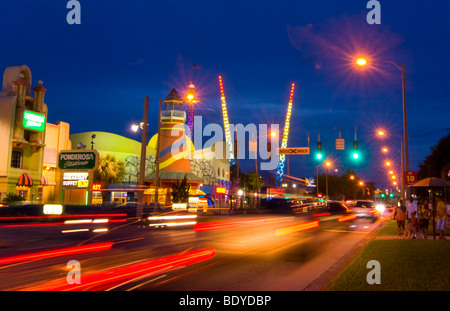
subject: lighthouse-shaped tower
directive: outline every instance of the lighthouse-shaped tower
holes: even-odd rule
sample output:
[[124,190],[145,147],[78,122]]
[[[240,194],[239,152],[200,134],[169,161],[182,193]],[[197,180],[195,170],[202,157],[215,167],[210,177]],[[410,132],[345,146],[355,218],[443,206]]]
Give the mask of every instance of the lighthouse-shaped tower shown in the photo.
[[191,151],[186,138],[184,125],[186,120],[186,112],[181,109],[183,101],[175,89],[172,90],[163,102],[163,106],[161,110],[161,126],[159,136],[160,141],[159,144],[159,170],[164,171],[191,172],[189,157]]
[[[191,139],[186,136],[185,130],[186,112],[181,109],[183,101],[175,89],[174,88],[164,100],[161,109],[161,120],[160,129],[158,135],[157,151],[159,155],[157,163],[158,168],[159,187],[169,189],[178,181],[183,180],[185,176],[192,190],[198,189],[203,182],[202,178],[197,176],[191,172],[190,160],[190,156],[193,151],[193,145]],[[153,184],[157,172],[150,174],[150,183]],[[170,191],[165,191],[167,194],[166,203],[170,203]]]

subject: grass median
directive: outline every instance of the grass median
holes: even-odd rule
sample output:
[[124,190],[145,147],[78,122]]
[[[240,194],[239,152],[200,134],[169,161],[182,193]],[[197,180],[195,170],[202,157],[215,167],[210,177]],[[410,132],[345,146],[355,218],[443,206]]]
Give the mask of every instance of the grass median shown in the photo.
[[[400,239],[395,239],[374,239],[368,243],[350,265],[346,267],[328,287],[328,291],[450,291],[450,257],[450,240]],[[367,268],[367,263],[372,260],[377,260],[380,264],[380,284],[369,284],[366,279],[368,274],[373,268]],[[397,234],[395,223],[388,221],[384,227],[378,232],[379,236],[393,235]]]

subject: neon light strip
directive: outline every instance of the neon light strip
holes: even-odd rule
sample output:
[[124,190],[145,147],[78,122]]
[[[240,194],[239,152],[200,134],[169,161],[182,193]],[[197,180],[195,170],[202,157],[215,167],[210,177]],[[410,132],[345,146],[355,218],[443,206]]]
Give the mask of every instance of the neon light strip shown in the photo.
[[282,228],[276,229],[275,232],[275,236],[280,236],[296,232],[298,232],[310,229],[315,228],[319,226],[319,221],[315,220],[317,221],[312,221],[293,226]]
[[78,254],[97,251],[107,250],[111,248],[114,243],[112,242],[105,242],[103,243],[99,243],[82,246],[74,247],[59,249],[51,251],[45,251],[27,254],[9,257],[3,258],[0,259],[0,265],[10,264],[20,262],[32,260],[36,260],[69,255]]
[[197,215],[179,215],[177,216],[152,216],[147,218],[150,220],[166,220],[183,219],[188,219],[197,218]]
[[178,226],[190,225],[194,225],[196,224],[195,220],[194,222],[184,222],[176,223],[178,222],[167,223],[151,224],[148,226],[153,227],[165,226],[169,227]]
[[227,144],[228,144],[230,151],[230,161],[232,165],[234,162],[234,154],[233,150],[234,148],[231,136],[229,121],[228,116],[227,109],[224,92],[222,77],[223,76],[219,75],[219,82],[221,98],[222,108],[225,132],[225,139]]
[[181,266],[187,266],[201,262],[213,258],[216,253],[214,248],[205,248],[203,249],[195,250],[165,257],[146,261],[92,273],[83,276],[82,284],[68,284],[65,278],[63,280],[59,278],[42,285],[32,286],[22,289],[28,291],[70,291],[93,290],[98,291],[110,288],[122,283],[126,280],[130,280],[134,278],[149,274],[158,274],[169,271]]
[[120,213],[118,214],[82,214],[66,215],[62,215],[42,216],[24,216],[4,217],[0,217],[0,220],[13,220],[32,219],[38,219],[59,218],[64,218],[85,217],[124,217],[128,215],[125,213]]
[[[287,148],[288,136],[289,134],[290,120],[292,109],[294,91],[295,87],[295,83],[291,83],[291,88],[286,118],[283,135],[281,146],[281,148]],[[277,170],[276,185],[277,189],[281,187],[282,178],[284,171],[284,163],[286,158],[284,154],[280,155],[279,156],[279,162]]]
[[342,216],[338,218],[338,222],[341,222],[355,219],[358,217],[354,215],[350,215],[348,216]]

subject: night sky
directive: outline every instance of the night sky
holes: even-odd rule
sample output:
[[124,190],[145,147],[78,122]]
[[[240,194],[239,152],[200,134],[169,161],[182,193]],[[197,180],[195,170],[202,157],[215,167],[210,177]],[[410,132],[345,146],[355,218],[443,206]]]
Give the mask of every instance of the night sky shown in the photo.
[[[111,132],[139,140],[140,136],[130,131],[130,124],[140,122],[145,95],[150,97],[150,133],[156,133],[158,104],[174,87],[182,94],[191,80],[195,84],[201,101],[195,114],[204,116],[203,124],[210,122],[222,124],[218,74],[223,76],[230,123],[279,123],[283,128],[289,97],[290,83],[296,83],[288,147],[306,147],[308,134],[314,151],[319,130],[324,150],[333,158],[338,169],[353,168],[360,177],[382,189],[389,185],[380,150],[382,143],[373,133],[381,126],[393,134],[387,143],[394,153],[393,159],[399,163],[400,142],[396,136],[403,134],[401,72],[395,66],[378,62],[361,71],[352,64],[354,57],[361,55],[405,65],[406,75],[410,170],[418,170],[418,165],[443,136],[447,135],[450,125],[450,3],[446,1],[381,1],[381,25],[369,25],[366,21],[367,1],[312,0],[308,1],[171,1],[97,1],[81,0],[81,25],[69,25],[66,21],[66,0],[44,1],[1,1],[0,6],[0,27],[2,31],[0,58],[0,70],[12,65],[28,65],[32,72],[34,87],[40,79],[48,90],[45,101],[49,109],[48,122],[70,122],[72,134],[89,131]],[[315,162],[312,156],[297,156],[290,161],[291,176],[303,177],[315,176]],[[350,151],[354,138],[354,124],[363,158],[355,165],[350,159]],[[335,151],[333,142],[339,135],[339,128],[345,140],[347,151]],[[193,63],[201,68],[194,70]]]

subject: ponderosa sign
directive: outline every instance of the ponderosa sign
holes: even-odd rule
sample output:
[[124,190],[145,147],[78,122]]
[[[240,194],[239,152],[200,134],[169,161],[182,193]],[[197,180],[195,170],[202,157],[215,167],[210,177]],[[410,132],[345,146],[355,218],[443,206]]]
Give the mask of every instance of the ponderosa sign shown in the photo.
[[97,155],[99,154],[95,151],[83,151],[79,152],[73,151],[61,151],[58,156],[58,167],[61,169],[79,170],[80,169],[92,169],[96,168],[98,159]]
[[44,131],[46,122],[45,117],[45,115],[35,112],[27,110],[25,110],[23,114],[23,127],[26,129],[40,132]]

